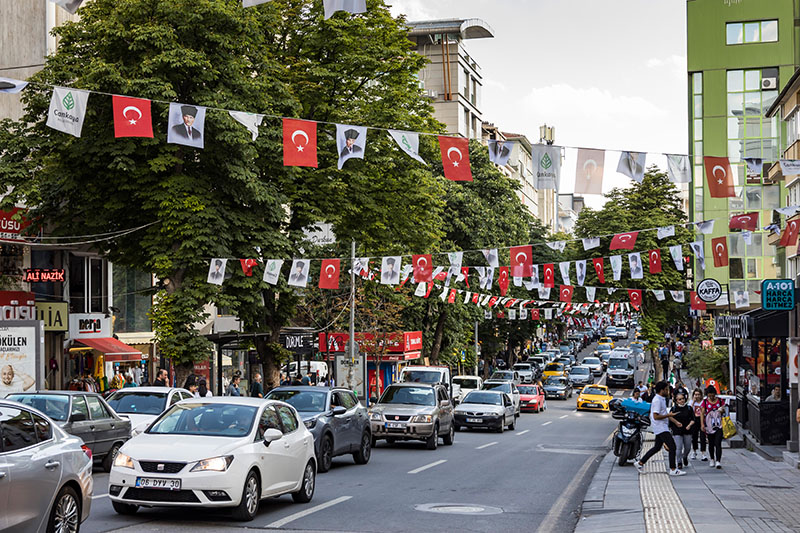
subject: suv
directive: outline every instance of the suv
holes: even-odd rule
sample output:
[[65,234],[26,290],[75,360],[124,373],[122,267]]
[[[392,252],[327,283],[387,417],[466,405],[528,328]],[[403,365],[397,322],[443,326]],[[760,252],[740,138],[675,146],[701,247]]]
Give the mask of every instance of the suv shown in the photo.
[[446,387],[442,384],[404,383],[396,383],[388,386],[379,399],[369,410],[369,415],[372,432],[372,446],[374,447],[378,439],[385,439],[390,445],[397,440],[420,440],[425,442],[428,450],[435,450],[438,446],[438,441],[441,436],[445,445],[452,445],[454,438],[454,407],[448,395]]
[[517,372],[519,376],[521,383],[532,383],[534,378],[534,369],[531,363],[518,363],[512,366],[512,370]]
[[520,381],[520,377],[519,373],[515,370],[498,370],[493,372],[489,378],[489,380],[498,381],[509,381],[519,385]]

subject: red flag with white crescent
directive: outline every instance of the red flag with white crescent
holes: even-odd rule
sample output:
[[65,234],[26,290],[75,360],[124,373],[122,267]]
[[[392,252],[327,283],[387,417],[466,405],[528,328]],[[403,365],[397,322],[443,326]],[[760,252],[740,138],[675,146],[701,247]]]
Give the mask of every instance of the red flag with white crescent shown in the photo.
[[717,157],[705,156],[704,162],[709,193],[711,198],[717,198],[736,197],[733,176],[730,164],[728,157]]
[[729,259],[727,243],[727,236],[722,236],[712,239],[712,244],[713,260],[714,266],[718,268],[729,266]]
[[480,295],[477,293],[475,293],[472,297],[472,303],[474,304],[478,304]]
[[528,277],[532,275],[533,264],[532,261],[532,246],[528,245],[529,246],[515,246],[510,248],[510,259],[511,275],[514,277]]
[[248,277],[252,277],[253,273],[252,270],[259,262],[255,259],[240,259],[240,263],[244,274]]
[[573,286],[567,285],[561,285],[559,292],[559,298],[561,302],[571,303],[573,294]]
[[470,164],[469,155],[469,141],[465,138],[442,136],[438,136],[439,141],[445,178],[454,181],[473,181]]
[[468,289],[470,288],[468,274],[469,276],[469,267],[462,267],[461,270],[466,286]]
[[415,280],[417,283],[424,282],[428,283],[432,282],[432,274],[433,270],[432,263],[432,258],[430,254],[424,254],[420,255],[413,255],[412,258],[413,271]]
[[457,290],[455,289],[451,289],[448,296],[447,302],[453,304],[451,303],[455,303],[455,299],[457,292]]
[[642,290],[628,290],[631,305],[638,311],[642,303]]
[[544,280],[543,284],[544,288],[555,288],[554,277],[554,264],[544,264]]
[[596,258],[592,260],[599,282],[599,283],[603,284],[605,283],[604,270],[604,260],[601,256],[600,258]]
[[505,296],[509,285],[509,271],[508,267],[499,267],[498,283],[500,290],[501,296]]
[[800,227],[798,224],[798,220],[790,220],[785,227],[780,239],[779,246],[785,247],[788,246],[793,246],[797,245],[798,237],[798,230]]
[[319,278],[319,289],[339,289],[340,267],[340,259],[324,259],[322,262]]
[[729,229],[741,229],[749,231],[754,231],[758,230],[759,212],[753,212],[751,213],[747,213],[731,217],[729,224]]
[[612,239],[610,246],[610,250],[620,250],[618,249],[633,250],[637,239],[639,232],[629,232],[615,235]]
[[488,302],[488,307],[494,307],[497,303],[499,298],[496,296],[492,296]]
[[112,98],[115,138],[128,137],[140,137],[153,138],[152,120],[151,111],[151,101],[149,100],[114,95]]
[[531,319],[534,320],[540,320],[540,310],[538,309],[532,309],[531,312]]
[[706,302],[700,299],[695,291],[690,291],[690,301],[691,309],[696,310],[706,310],[707,306],[706,307]]
[[298,166],[318,168],[317,151],[317,123],[313,121],[290,119],[283,119],[283,152],[284,166]]
[[649,270],[650,274],[662,273],[661,253],[659,249],[655,249],[648,252],[649,262]]

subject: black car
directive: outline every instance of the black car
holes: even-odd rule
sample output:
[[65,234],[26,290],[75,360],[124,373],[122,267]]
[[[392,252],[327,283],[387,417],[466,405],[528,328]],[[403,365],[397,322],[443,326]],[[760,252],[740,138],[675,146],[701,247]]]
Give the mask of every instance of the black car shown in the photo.
[[573,389],[568,379],[564,377],[552,376],[547,379],[544,384],[545,399],[563,399],[565,400],[572,397]]
[[315,452],[318,462],[318,472],[326,472],[330,469],[333,457],[352,453],[356,464],[366,464],[370,459],[372,436],[367,409],[362,406],[352,391],[342,388],[335,388],[311,386],[282,386],[272,390],[266,395],[266,399],[279,400],[290,404],[297,410],[305,425],[314,436]]
[[131,437],[131,423],[129,419],[121,417],[113,410],[99,394],[79,391],[39,391],[9,394],[7,398],[42,411],[59,425],[65,432],[80,437],[91,450],[93,459],[102,459],[102,467],[109,472],[120,447]]
[[594,377],[591,370],[588,366],[578,365],[569,370],[568,379],[575,389],[579,389],[583,387],[594,383]]

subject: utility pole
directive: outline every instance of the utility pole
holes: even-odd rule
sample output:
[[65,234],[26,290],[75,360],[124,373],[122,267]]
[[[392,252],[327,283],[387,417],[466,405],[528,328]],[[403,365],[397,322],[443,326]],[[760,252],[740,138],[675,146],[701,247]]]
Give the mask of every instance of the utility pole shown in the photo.
[[478,362],[480,358],[479,348],[478,331],[478,327],[479,323],[476,319],[474,326],[474,344],[476,357],[474,370],[476,376],[478,373]]
[[350,343],[350,350],[351,364],[355,363],[356,350],[355,335],[355,280],[356,276],[355,269],[355,260],[356,244],[354,240],[351,243],[351,269],[350,311],[349,329]]

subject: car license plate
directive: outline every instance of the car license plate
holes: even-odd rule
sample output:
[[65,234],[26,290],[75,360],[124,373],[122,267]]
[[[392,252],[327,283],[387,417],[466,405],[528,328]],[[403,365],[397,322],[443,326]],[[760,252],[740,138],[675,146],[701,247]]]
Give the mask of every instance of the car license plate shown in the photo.
[[139,488],[164,489],[165,490],[181,490],[181,479],[150,478],[144,477],[137,477],[135,486]]
[[480,418],[468,418],[467,417],[466,422],[471,423],[482,423],[482,419]]
[[405,423],[395,422],[387,422],[385,426],[389,429],[402,429],[406,427]]
[[593,403],[587,403],[586,406],[589,407],[601,407],[597,404]]

